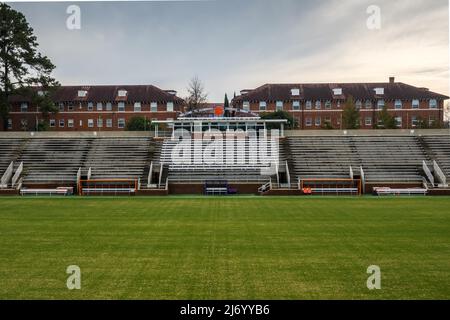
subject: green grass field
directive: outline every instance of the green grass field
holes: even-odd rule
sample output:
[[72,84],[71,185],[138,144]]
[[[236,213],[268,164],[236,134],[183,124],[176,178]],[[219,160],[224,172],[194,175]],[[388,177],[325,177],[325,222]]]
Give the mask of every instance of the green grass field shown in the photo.
[[[213,198],[186,197],[147,198],[0,198],[0,299],[292,299],[450,299],[450,198],[347,198],[253,197]],[[79,265],[82,273],[81,290],[68,290],[66,286],[66,268],[70,265]],[[379,265],[382,273],[382,290],[369,291],[366,286],[368,265]]]

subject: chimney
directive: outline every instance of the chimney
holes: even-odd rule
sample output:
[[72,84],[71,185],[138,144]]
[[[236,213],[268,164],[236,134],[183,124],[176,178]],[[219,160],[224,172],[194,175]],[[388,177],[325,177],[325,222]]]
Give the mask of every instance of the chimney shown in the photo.
[[390,84],[394,84],[395,82],[395,77],[391,76],[393,77],[389,77],[389,82]]

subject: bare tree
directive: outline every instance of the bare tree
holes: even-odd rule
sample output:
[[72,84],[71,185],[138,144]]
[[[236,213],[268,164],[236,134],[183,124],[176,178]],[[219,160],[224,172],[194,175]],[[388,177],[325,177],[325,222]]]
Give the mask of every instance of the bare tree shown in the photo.
[[207,100],[207,95],[204,91],[204,87],[203,84],[197,76],[194,76],[190,81],[188,85],[187,89],[189,96],[185,99],[187,104],[187,107],[188,111],[193,111],[205,107]]

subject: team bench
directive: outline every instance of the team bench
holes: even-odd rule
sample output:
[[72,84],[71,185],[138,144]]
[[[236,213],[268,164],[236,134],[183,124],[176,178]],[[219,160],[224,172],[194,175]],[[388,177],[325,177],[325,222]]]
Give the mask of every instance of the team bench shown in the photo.
[[73,187],[58,187],[56,188],[24,188],[20,189],[20,194],[23,196],[28,195],[32,195],[36,196],[40,195],[55,196],[53,195],[60,196],[64,196],[73,195]]
[[426,195],[428,191],[429,190],[422,188],[403,188],[405,189],[395,188],[397,189],[386,187],[377,187],[373,189],[375,195],[381,196],[392,195]]

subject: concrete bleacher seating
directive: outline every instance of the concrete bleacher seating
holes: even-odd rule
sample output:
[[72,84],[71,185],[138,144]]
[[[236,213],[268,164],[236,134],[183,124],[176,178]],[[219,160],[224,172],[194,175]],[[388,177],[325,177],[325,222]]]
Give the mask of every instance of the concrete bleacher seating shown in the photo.
[[338,179],[345,178],[349,178],[349,169],[351,165],[354,169],[358,169],[360,164],[358,160],[357,155],[354,149],[346,138],[333,136],[327,136],[323,137],[289,137],[287,141],[290,151],[290,156],[294,171],[291,174],[302,179],[309,178],[333,178]]
[[16,165],[23,161],[23,175],[25,184],[70,184],[76,182],[78,169],[82,165],[83,157],[89,146],[89,139],[49,138],[33,138],[28,141],[19,158]]
[[421,170],[422,162],[429,160],[427,156],[422,150],[415,137],[409,136],[384,136],[380,137],[374,136],[368,137],[360,136],[358,137],[351,137],[351,142],[355,147],[358,159],[364,170],[367,182],[390,182],[419,183],[424,179]]
[[450,179],[450,135],[435,135],[431,136],[425,136],[422,138],[429,152],[431,157],[436,161],[445,175],[447,179]]
[[7,169],[11,162],[16,160],[20,154],[22,148],[26,141],[25,139],[7,138],[0,138],[0,177],[5,171]]
[[144,137],[135,137],[131,138],[100,138],[94,139],[83,164],[83,172],[84,176],[91,167],[91,179],[139,179],[144,178],[144,173],[145,167],[149,165],[150,159],[150,152],[152,139]]
[[[173,182],[198,182],[208,180],[226,180],[232,182],[246,182],[250,183],[255,182],[267,182],[271,175],[266,175],[260,170],[270,169],[270,164],[261,162],[257,159],[252,161],[253,156],[259,154],[256,152],[252,152],[249,147],[250,143],[248,138],[240,141],[245,145],[243,154],[238,157],[238,153],[234,152],[233,156],[234,162],[227,161],[226,148],[223,149],[223,160],[219,163],[207,164],[203,162],[198,163],[197,159],[205,154],[205,149],[210,142],[202,142],[201,150],[197,150],[194,146],[195,142],[191,139],[191,146],[190,163],[174,163],[172,156],[172,152],[175,146],[179,142],[169,139],[165,140],[162,146],[160,157],[160,162],[168,166],[169,170],[169,180]],[[268,155],[271,155],[271,145],[268,143]],[[284,159],[284,155],[277,152],[280,160]],[[226,142],[222,143],[225,147]]]
[[288,142],[291,154],[291,159],[294,169],[294,175],[301,179],[310,178],[332,178],[337,179],[350,177],[350,165],[355,174],[360,174],[359,167],[363,168],[365,175],[366,182],[405,183],[420,183],[423,179],[421,171],[422,160],[430,161],[421,148],[415,137],[409,136],[318,136],[316,137],[289,137]]

